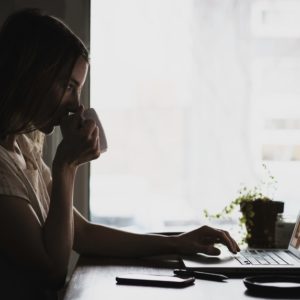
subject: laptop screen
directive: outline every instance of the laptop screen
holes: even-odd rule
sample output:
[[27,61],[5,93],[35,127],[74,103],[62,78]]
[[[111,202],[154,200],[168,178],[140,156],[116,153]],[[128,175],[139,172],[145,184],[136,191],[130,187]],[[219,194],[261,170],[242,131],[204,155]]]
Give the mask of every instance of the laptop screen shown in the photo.
[[[290,242],[289,247],[290,250],[294,250],[292,252],[298,256],[299,257],[300,255],[300,213],[299,213],[295,226]],[[295,251],[299,253],[299,254],[296,254]]]

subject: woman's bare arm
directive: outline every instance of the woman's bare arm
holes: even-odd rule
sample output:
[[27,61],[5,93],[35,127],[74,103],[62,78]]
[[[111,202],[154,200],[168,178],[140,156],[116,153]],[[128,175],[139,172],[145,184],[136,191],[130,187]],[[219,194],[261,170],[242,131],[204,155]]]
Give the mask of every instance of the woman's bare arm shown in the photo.
[[114,257],[140,257],[164,254],[178,254],[182,253],[189,254],[193,254],[199,252],[215,255],[220,253],[218,249],[214,247],[215,242],[224,244],[234,253],[239,252],[239,247],[231,237],[228,232],[206,226],[201,227],[195,230],[175,236],[168,236],[152,234],[140,234],[132,233],[88,222],[75,208],[74,210],[74,224],[75,228],[74,245],[74,250],[81,254],[88,255],[94,255]]
[[48,216],[44,225],[40,223],[32,207],[26,200],[16,197],[0,195],[0,248],[2,253],[9,258],[14,264],[23,268],[40,280],[45,286],[52,287],[57,287],[63,284],[67,271],[69,257],[73,244],[73,236],[72,187],[74,182],[75,174],[74,169],[62,168],[54,168],[53,177],[52,193]]
[[98,138],[98,129],[93,121],[83,121],[81,115],[84,107],[80,107],[79,111],[71,116],[67,116],[61,125],[63,135],[63,139],[58,148],[53,163],[49,211],[44,225],[40,223],[32,207],[26,200],[16,197],[0,195],[0,249],[2,253],[8,257],[16,264],[30,271],[47,286],[57,286],[63,283],[66,275],[69,259],[73,245],[74,237],[73,198],[74,183],[77,167],[81,164],[96,158],[100,155],[100,150]]

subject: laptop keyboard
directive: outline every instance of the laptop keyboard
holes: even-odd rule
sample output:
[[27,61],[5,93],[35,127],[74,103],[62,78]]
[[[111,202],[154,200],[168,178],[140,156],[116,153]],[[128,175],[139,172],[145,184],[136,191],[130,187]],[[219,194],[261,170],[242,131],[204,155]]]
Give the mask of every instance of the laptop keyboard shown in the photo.
[[270,251],[260,250],[243,250],[236,256],[234,256],[236,260],[240,262],[243,265],[287,265],[289,264],[286,260],[281,257],[280,258],[280,253]]

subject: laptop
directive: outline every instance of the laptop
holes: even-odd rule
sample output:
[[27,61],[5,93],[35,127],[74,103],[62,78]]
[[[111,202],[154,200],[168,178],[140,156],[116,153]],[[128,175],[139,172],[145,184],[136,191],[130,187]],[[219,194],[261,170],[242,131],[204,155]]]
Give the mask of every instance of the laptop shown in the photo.
[[289,244],[288,249],[245,249],[235,255],[230,253],[225,247],[220,256],[208,256],[204,254],[198,254],[191,256],[187,256],[181,257],[185,268],[189,270],[195,270],[204,272],[219,273],[232,277],[241,277],[251,275],[276,275],[300,275],[300,214],[299,212],[296,222]]

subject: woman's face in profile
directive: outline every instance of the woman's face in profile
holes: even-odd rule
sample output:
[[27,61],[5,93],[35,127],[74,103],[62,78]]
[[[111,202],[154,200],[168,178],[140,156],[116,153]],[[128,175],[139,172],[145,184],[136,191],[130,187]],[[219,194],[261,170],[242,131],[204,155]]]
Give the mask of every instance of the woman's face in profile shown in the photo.
[[[59,126],[62,118],[67,115],[71,112],[76,112],[80,105],[80,97],[81,91],[85,82],[88,70],[88,64],[83,57],[79,57],[76,62],[73,69],[71,76],[66,88],[62,99],[58,108],[52,116],[49,122],[42,126],[38,127],[39,130],[46,134],[51,134],[53,131],[55,126]],[[49,111],[53,111],[50,103],[48,107],[47,106],[37,122],[38,123],[48,118],[49,118]],[[57,103],[56,99],[52,103]],[[58,98],[60,93],[57,93]]]

